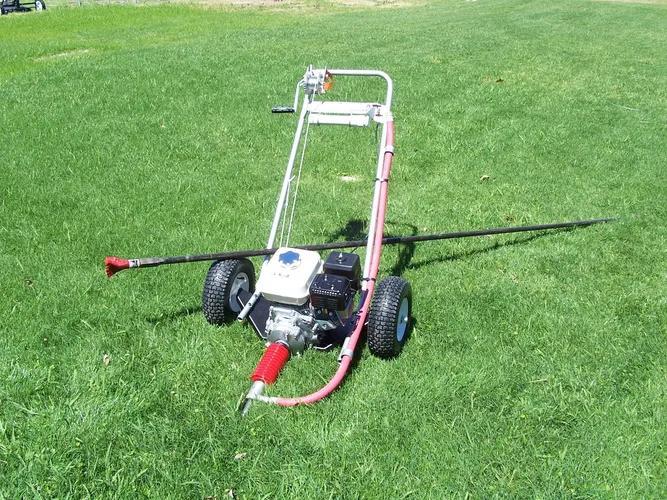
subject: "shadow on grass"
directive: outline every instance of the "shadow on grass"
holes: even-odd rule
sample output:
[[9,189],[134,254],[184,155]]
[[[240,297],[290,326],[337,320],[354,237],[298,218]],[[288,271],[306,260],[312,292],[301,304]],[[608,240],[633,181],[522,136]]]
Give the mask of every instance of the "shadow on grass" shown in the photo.
[[365,220],[357,219],[351,219],[341,228],[331,233],[329,237],[329,242],[346,241],[364,239],[367,235],[367,223]]
[[[367,225],[366,221],[359,219],[351,219],[340,229],[332,233],[329,238],[329,242],[342,241],[349,241],[366,239],[367,235]],[[400,276],[410,263],[415,253],[416,246],[413,242],[400,245],[398,258],[396,262],[389,271],[390,275]],[[387,224],[396,227],[404,227],[408,230],[397,235],[392,232],[385,234],[385,237],[409,236],[414,236],[418,234],[418,229],[416,225],[405,223],[400,223],[393,221],[387,221]]]
[[[527,244],[535,240],[548,236],[555,231],[533,234],[529,236],[520,238],[515,238],[511,240],[502,242],[496,242],[490,245],[484,247],[435,258],[420,261],[413,263],[409,261],[399,268],[399,272],[404,272],[406,269],[415,270],[434,264],[455,261],[498,250],[502,248]],[[572,229],[563,229],[563,231],[569,231]]]
[[[407,270],[416,270],[430,265],[458,260],[494,251],[503,248],[518,245],[524,245],[539,238],[545,237],[554,232],[570,231],[571,229],[538,233],[525,237],[502,242],[496,242],[488,246],[458,253],[416,262],[412,262],[416,248],[416,243],[400,244],[398,258],[389,271],[389,275],[400,276]],[[365,231],[366,222],[358,219],[354,219],[347,222],[345,226],[330,235],[329,241],[350,240],[362,239],[366,236]],[[168,312],[145,319],[152,324],[178,320],[178,319],[202,312],[202,306],[187,306],[172,312]],[[408,227],[410,231],[409,235],[418,235],[418,228],[411,224],[403,224],[388,222],[389,224]],[[390,233],[385,236],[394,238],[395,234]],[[404,232],[403,236],[409,234]]]
[[[390,270],[388,274],[395,276],[401,276],[404,271],[410,264],[414,256],[416,245],[415,241],[410,243],[400,244],[399,249],[398,257],[395,263]],[[405,226],[410,228],[410,233],[403,234],[400,236],[416,236],[418,233],[418,227],[411,224],[402,224]],[[389,234],[385,237],[393,237],[396,235]]]
[[181,318],[202,312],[202,306],[187,306],[172,312],[160,314],[161,315],[150,317],[145,320],[154,325],[159,323],[173,321],[177,320]]
[[[401,276],[406,269],[415,270],[429,265],[458,260],[516,245],[523,245],[535,240],[549,235],[553,233],[568,232],[574,228],[564,228],[557,231],[536,232],[524,237],[518,237],[505,241],[497,241],[490,245],[472,250],[416,262],[412,262],[416,248],[416,242],[398,244],[399,248],[398,258],[389,271],[388,275]],[[366,235],[366,221],[358,219],[353,219],[348,221],[344,227],[332,233],[329,238],[329,242],[365,239]],[[400,236],[414,236],[418,234],[417,226],[410,224],[387,221],[389,225],[408,228],[408,232],[402,232]],[[394,237],[399,236],[390,231],[384,237]]]

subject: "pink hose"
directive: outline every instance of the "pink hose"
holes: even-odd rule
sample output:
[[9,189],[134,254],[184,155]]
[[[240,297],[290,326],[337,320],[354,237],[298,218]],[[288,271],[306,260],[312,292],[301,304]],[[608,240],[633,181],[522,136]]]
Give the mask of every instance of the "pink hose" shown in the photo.
[[[394,134],[393,121],[387,121],[387,135],[380,191],[380,200],[378,208],[378,215],[376,220],[375,237],[371,259],[370,273],[368,282],[368,286],[364,295],[364,300],[359,310],[358,319],[355,329],[350,337],[348,346],[349,352],[354,353],[357,344],[364,326],[375,287],[375,281],[378,273],[382,251],[382,245],[388,193],[388,181],[391,170],[393,156]],[[317,402],[332,393],[341,383],[345,377],[352,359],[352,354],[344,353],[338,368],[331,380],[319,390],[306,396],[294,398],[271,398],[273,403],[286,407]]]

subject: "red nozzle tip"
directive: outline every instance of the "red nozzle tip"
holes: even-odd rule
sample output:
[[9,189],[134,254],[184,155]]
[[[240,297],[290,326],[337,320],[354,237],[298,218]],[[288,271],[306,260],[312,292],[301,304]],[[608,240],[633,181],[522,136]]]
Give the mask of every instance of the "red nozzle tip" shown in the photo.
[[109,278],[119,271],[130,268],[129,260],[117,257],[111,256],[107,256],[105,259],[105,269],[106,273]]

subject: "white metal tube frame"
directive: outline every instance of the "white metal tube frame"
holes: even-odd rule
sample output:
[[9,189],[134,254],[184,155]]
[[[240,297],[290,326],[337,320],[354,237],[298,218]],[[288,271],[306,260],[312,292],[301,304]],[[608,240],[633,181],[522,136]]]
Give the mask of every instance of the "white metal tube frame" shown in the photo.
[[[301,110],[280,192],[278,199],[266,248],[273,248],[283,212],[289,196],[290,186],[293,176],[294,165],[303,133],[303,129],[310,112],[310,103],[314,102],[314,96],[324,92],[322,85],[325,75],[337,76],[370,77],[379,77],[385,80],[387,86],[384,107],[386,114],[383,121],[381,140],[379,146],[373,199],[370,218],[368,240],[364,262],[363,280],[362,290],[366,290],[370,271],[371,259],[375,243],[376,225],[382,180],[382,173],[385,153],[387,149],[387,122],[394,121],[390,111],[393,94],[393,82],[387,73],[377,70],[321,69],[314,69],[310,65],[303,78],[297,84],[294,101],[295,112],[298,101],[299,88],[303,88],[304,94],[302,101]],[[256,291],[249,300],[238,316],[239,321],[244,321],[261,295]],[[266,256],[264,263],[269,260]]]
[[[314,101],[317,91],[308,87],[309,76],[327,74],[333,76],[379,77],[385,80],[387,87],[384,105],[387,115],[383,123],[380,145],[379,146],[374,193],[371,210],[368,239],[363,276],[368,277],[371,262],[369,257],[372,253],[375,237],[375,229],[380,192],[382,169],[386,150],[387,130],[387,121],[393,121],[390,112],[393,95],[393,83],[389,75],[382,71],[374,70],[359,70],[337,69],[314,70],[310,66],[304,76],[297,86],[297,94],[301,85],[304,89],[304,95],[300,114],[289,158],[275,212],[266,248],[273,248],[276,236],[281,220],[281,216],[289,195],[289,188],[292,178],[296,158],[303,131],[303,127],[310,112],[309,104]],[[299,99],[295,94],[295,104]],[[366,282],[364,282],[364,290],[366,287]]]
[[[262,395],[264,387],[254,384],[247,396],[243,405],[243,414],[247,412],[253,400],[287,406],[315,402],[330,394],[342,381],[348,370],[367,315],[374,289],[382,247],[382,236],[386,210],[387,184],[393,155],[393,118],[390,111],[393,89],[392,81],[386,73],[380,71],[358,70],[313,70],[311,65],[302,80],[305,94],[292,148],[275,213],[267,248],[272,248],[285,204],[289,197],[289,186],[292,180],[292,172],[304,125],[309,116],[311,108],[315,108],[313,115],[315,123],[330,124],[346,124],[346,119],[340,119],[341,115],[350,113],[348,125],[370,125],[370,118],[383,125],[379,148],[369,231],[364,262],[364,269],[361,299],[357,311],[358,317],[353,329],[343,343],[339,359],[339,367],[329,382],[319,390],[308,395],[298,398],[290,398],[266,397]],[[326,80],[329,75],[362,76],[375,76],[383,78],[387,83],[387,92],[384,106],[371,103],[347,103],[332,101],[314,101],[315,95],[325,93],[327,89]],[[259,295],[256,291],[239,317],[246,317]],[[323,112],[328,107],[335,119]]]

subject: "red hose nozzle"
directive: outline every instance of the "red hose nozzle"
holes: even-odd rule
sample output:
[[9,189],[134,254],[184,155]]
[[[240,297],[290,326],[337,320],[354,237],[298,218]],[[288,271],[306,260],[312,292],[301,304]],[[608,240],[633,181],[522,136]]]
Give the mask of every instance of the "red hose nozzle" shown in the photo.
[[273,343],[268,346],[251,377],[254,382],[260,381],[270,385],[275,382],[281,370],[286,363],[290,356],[289,350],[283,343]]
[[105,259],[105,269],[106,273],[109,278],[119,271],[130,268],[129,260],[113,256],[107,256]]

